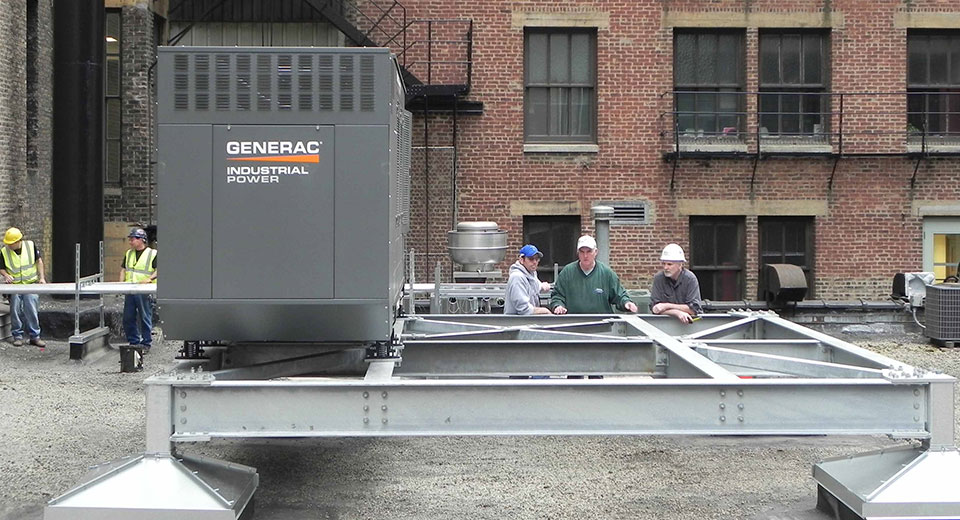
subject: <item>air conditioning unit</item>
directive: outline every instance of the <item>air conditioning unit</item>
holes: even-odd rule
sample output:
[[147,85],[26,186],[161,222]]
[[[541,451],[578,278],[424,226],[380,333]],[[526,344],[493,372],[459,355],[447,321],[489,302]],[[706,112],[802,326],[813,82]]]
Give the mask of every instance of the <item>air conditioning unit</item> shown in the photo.
[[892,295],[895,298],[902,299],[908,302],[914,307],[923,307],[923,301],[926,296],[928,286],[934,283],[935,277],[934,272],[911,272],[907,273],[897,273],[894,278],[893,284]]
[[925,335],[935,341],[949,342],[960,341],[960,284],[943,284],[931,285],[926,288]]

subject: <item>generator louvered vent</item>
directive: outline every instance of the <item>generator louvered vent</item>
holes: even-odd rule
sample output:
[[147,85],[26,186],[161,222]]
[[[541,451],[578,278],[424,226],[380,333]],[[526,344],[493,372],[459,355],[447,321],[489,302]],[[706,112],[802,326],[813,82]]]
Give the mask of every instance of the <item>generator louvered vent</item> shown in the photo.
[[239,111],[249,111],[252,109],[251,98],[252,85],[251,64],[251,56],[248,54],[241,54],[236,56],[236,109]]
[[361,63],[360,68],[360,111],[373,111],[375,107],[374,56],[365,55],[360,58]]
[[925,313],[925,335],[933,340],[944,341],[960,341],[960,284],[937,284],[926,287]]
[[354,91],[355,80],[354,57],[349,55],[341,55],[339,58],[339,80],[340,92],[340,111],[354,111],[354,100],[355,96]]
[[601,202],[602,205],[610,206],[614,208],[614,213],[610,224],[625,225],[636,225],[648,223],[647,208],[648,203],[641,201],[617,201],[613,202]]
[[288,53],[283,54],[221,53],[179,53],[174,55],[174,109],[178,111],[196,111],[214,110],[220,112],[241,111],[298,111],[305,112],[328,111],[375,111],[377,107],[375,72],[377,58],[372,55]]
[[410,174],[411,157],[410,152],[412,117],[411,113],[404,110],[399,110],[398,115],[397,147],[398,151],[398,175],[397,173],[399,192],[398,201],[402,232],[407,233],[409,229],[410,207],[410,193],[411,189]]

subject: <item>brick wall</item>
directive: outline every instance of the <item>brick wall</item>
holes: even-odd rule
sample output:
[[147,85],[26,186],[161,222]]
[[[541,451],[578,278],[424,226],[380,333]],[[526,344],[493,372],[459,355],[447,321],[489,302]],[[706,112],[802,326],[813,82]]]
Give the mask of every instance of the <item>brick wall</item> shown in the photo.
[[27,78],[26,117],[26,175],[23,181],[30,210],[22,217],[28,222],[33,239],[43,247],[48,265],[52,265],[53,251],[51,246],[53,233],[52,222],[52,187],[51,183],[53,155],[52,147],[53,107],[53,0],[35,0],[27,2],[27,53],[25,61]]
[[122,135],[121,180],[120,185],[106,186],[104,197],[105,260],[108,276],[113,277],[114,266],[119,264],[127,247],[126,235],[130,227],[143,226],[156,223],[156,188],[154,184],[154,124],[155,72],[156,45],[154,16],[145,1],[138,4],[123,6],[121,11],[122,29],[122,66],[121,78],[124,95],[122,102]]
[[104,198],[104,217],[106,221],[121,222],[139,222],[145,225],[155,222],[155,188],[153,184],[153,112],[153,79],[151,70],[156,54],[154,15],[144,4],[122,7],[122,89],[124,93],[122,104],[123,117],[122,132],[123,145],[121,163],[121,186],[108,186]]
[[0,232],[11,226],[19,227],[27,239],[34,240],[45,252],[45,256],[50,256],[51,222],[51,198],[50,177],[51,163],[52,55],[51,35],[52,31],[51,2],[47,0],[30,1],[30,13],[27,0],[0,1],[0,106],[0,137],[4,144],[0,150]]
[[[706,214],[714,201],[746,222],[745,298],[757,296],[758,218],[770,215],[812,216],[815,220],[816,296],[829,299],[883,299],[889,294],[893,273],[922,269],[922,221],[915,208],[916,202],[960,206],[960,158],[921,160],[913,188],[910,181],[918,161],[904,157],[844,157],[837,162],[824,158],[766,158],[755,165],[750,159],[680,160],[676,166],[663,160],[660,135],[662,102],[658,95],[673,88],[673,27],[739,26],[746,31],[746,90],[758,89],[758,31],[765,27],[824,26],[831,31],[832,91],[904,91],[906,87],[906,28],[939,23],[960,12],[955,3],[935,0],[902,2],[865,0],[819,1],[598,1],[588,4],[490,1],[452,6],[447,2],[406,0],[408,18],[470,18],[474,20],[473,87],[468,99],[484,102],[484,115],[459,117],[456,195],[459,220],[492,220],[508,231],[511,251],[521,245],[523,215],[510,211],[517,201],[568,202],[579,209],[585,232],[592,232],[589,208],[600,200],[648,200],[652,217],[650,225],[612,227],[612,265],[628,287],[648,288],[663,244],[675,240],[689,250],[689,216]],[[537,19],[598,20],[598,152],[588,154],[523,152],[523,21]],[[860,119],[845,120],[845,132],[864,134],[844,144],[845,152],[904,152],[905,104],[904,96],[861,96],[845,100],[845,111],[861,112]],[[449,171],[439,172],[431,159],[429,214],[420,206],[420,218],[414,218],[411,244],[422,250],[429,239],[432,253],[443,249],[446,239],[437,231],[450,228],[452,202],[439,187],[450,183]],[[430,116],[431,143],[449,143],[449,115]],[[416,186],[424,180],[419,161],[412,176]],[[424,205],[422,184],[413,195],[415,204]],[[421,133],[423,116],[415,113]],[[748,101],[748,110],[756,110],[755,101]]]

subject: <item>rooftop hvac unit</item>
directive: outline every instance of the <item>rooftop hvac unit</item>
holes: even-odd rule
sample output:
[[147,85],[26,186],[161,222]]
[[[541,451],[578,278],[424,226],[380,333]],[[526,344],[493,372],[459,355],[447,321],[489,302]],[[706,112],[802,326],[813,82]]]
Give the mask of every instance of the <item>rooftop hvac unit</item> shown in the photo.
[[925,335],[935,341],[960,341],[960,284],[939,284],[928,286],[926,290],[926,299],[925,320],[926,324]]

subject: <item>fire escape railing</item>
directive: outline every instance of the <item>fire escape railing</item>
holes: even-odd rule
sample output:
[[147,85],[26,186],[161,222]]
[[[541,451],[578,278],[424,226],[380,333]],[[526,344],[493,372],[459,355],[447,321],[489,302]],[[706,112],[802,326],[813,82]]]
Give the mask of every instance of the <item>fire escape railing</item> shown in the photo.
[[873,92],[822,92],[782,91],[738,92],[709,90],[676,90],[660,94],[659,131],[662,153],[666,156],[744,156],[771,155],[852,156],[873,156],[960,155],[960,92],[928,91]]
[[471,19],[408,19],[406,8],[397,1],[351,0],[303,0],[323,15],[356,45],[390,47],[397,56],[398,61],[404,71],[404,80],[408,90],[408,97],[433,94],[458,96],[465,95],[469,90],[472,79],[473,23]]

